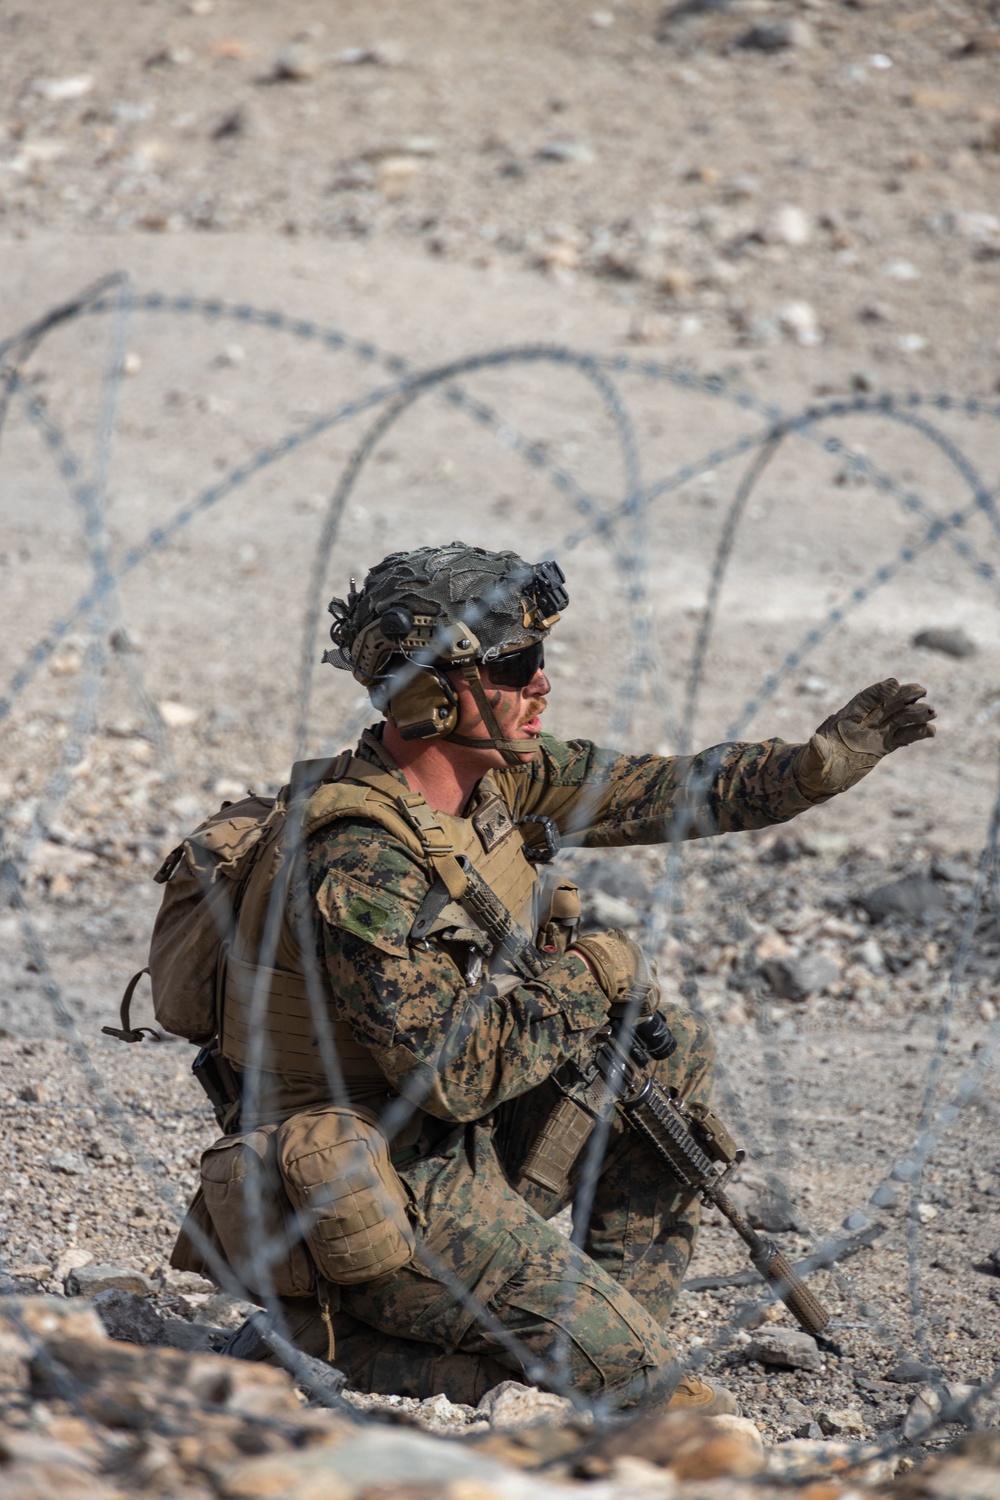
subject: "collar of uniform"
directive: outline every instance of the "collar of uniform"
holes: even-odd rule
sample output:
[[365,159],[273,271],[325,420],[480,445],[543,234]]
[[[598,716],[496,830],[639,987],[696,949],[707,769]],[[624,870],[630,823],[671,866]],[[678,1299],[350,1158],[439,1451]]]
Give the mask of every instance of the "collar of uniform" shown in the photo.
[[384,745],[382,739],[383,723],[378,723],[371,726],[363,732],[355,752],[358,758],[364,760],[398,779],[408,790],[408,784],[403,772]]

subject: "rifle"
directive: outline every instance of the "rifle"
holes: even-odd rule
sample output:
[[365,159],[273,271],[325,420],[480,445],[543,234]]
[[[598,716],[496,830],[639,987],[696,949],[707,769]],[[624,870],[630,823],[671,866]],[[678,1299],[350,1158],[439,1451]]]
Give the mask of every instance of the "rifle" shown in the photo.
[[[676,1043],[660,1015],[638,1021],[625,1050],[619,1028],[611,1023],[597,1032],[595,1051],[585,1063],[567,1063],[554,1078],[562,1093],[594,1117],[607,1119],[615,1112],[645,1140],[678,1180],[722,1212],[749,1249],[751,1264],[809,1335],[819,1335],[829,1323],[829,1313],[798,1276],[773,1239],[759,1235],[729,1197],[725,1189],[745,1156],[713,1109],[672,1096],[648,1071],[651,1060],[669,1056]],[[496,955],[525,980],[538,979],[552,960],[540,952],[465,856],[457,858],[468,883],[461,899],[482,930],[486,956]]]

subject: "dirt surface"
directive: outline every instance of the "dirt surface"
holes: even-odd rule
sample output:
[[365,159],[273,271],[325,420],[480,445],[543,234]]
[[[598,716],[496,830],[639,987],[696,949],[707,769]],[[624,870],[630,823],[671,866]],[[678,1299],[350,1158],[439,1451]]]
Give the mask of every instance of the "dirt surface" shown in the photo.
[[[1000,664],[996,525],[1000,124],[996,87],[1000,19],[991,5],[695,5],[443,4],[252,7],[227,0],[82,8],[41,0],[29,9],[0,4],[0,338],[113,272],[128,272],[135,304],[58,324],[23,362],[0,443],[0,667],[7,685],[0,794],[19,898],[0,912],[0,1113],[10,1169],[1,1192],[4,1265],[17,1286],[57,1288],[74,1257],[160,1270],[211,1128],[182,1042],[124,1048],[98,1033],[145,954],[161,857],[225,795],[280,786],[296,749],[339,748],[365,720],[356,686],[318,667],[309,691],[300,673],[324,648],[324,602],[389,549],[455,536],[563,561],[573,601],[553,642],[550,729],[636,749],[680,749],[702,613],[730,510],[771,411],[834,410],[785,437],[740,511],[699,682],[690,740],[774,734],[798,740],[859,687],[886,674],[926,682],[941,717],[938,740],[899,754],[850,794],[783,831],[685,850],[680,911],[664,925],[661,853],[580,857],[595,923],[621,922],[661,947],[660,966],[713,1017],[725,1069],[723,1100],[753,1158],[742,1178],[750,1198],[782,1179],[795,1206],[790,1253],[877,1222],[875,1243],[815,1281],[839,1322],[821,1372],[767,1372],[729,1321],[746,1289],[684,1292],[676,1317],[679,1342],[723,1377],[772,1441],[850,1407],[865,1434],[894,1432],[920,1383],[885,1379],[905,1355],[967,1385],[995,1375],[999,1248],[996,871],[976,883],[995,793]],[[328,557],[319,544],[342,468],[401,372],[529,344],[536,350],[432,388],[382,438],[349,496]],[[606,359],[633,427],[643,483],[666,487],[625,515],[621,429],[599,371],[539,344]],[[691,1275],[726,1274],[746,1264],[731,1231],[708,1224]],[[281,310],[288,326],[194,308],[147,306],[151,292]],[[858,900],[890,881],[919,876],[908,911],[874,922]],[[121,584],[95,615],[81,608],[106,543]],[[960,658],[912,644],[926,628],[961,629],[974,649]],[[902,1181],[926,1125],[933,1127],[922,1183]],[[822,958],[792,999],[786,967]],[[66,483],[68,443],[84,477]]]

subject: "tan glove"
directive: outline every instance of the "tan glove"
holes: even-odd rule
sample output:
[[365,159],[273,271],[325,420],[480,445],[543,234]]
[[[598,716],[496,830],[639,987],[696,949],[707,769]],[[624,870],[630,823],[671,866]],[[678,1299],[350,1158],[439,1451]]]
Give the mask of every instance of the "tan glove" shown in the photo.
[[903,745],[935,736],[936,728],[931,722],[936,716],[933,706],[917,703],[927,692],[920,684],[900,685],[896,679],[890,678],[869,687],[858,694],[844,707],[827,718],[797,755],[794,766],[795,776],[804,795],[814,800],[824,799],[852,787],[886,755]]
[[640,947],[621,929],[610,929],[578,938],[569,951],[584,958],[610,1003],[609,1013],[613,1016],[632,1004],[636,1018],[652,1015],[658,1007],[660,991],[655,971]]

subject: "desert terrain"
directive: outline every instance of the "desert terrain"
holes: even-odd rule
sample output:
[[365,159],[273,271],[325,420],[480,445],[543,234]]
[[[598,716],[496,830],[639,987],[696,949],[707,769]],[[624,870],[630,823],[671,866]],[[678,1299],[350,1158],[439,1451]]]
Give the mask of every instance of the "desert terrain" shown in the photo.
[[[871,1240],[813,1282],[835,1314],[834,1345],[811,1370],[773,1366],[747,1353],[760,1326],[792,1327],[744,1286],[697,1286],[745,1269],[740,1242],[710,1214],[674,1322],[684,1355],[732,1388],[768,1445],[846,1436],[919,1464],[961,1431],[912,1417],[921,1390],[951,1392],[974,1426],[995,1426],[1000,1293],[998,734],[1000,554],[1000,16],[995,5],[886,0],[576,5],[569,0],[255,5],[243,0],[0,3],[0,674],[2,890],[0,905],[0,1265],[9,1293],[63,1296],[73,1271],[110,1264],[150,1278],[152,1303],[170,1318],[231,1327],[241,1308],[170,1278],[169,1248],[214,1127],[180,1039],[128,1048],[101,1034],[148,945],[162,857],[224,798],[281,787],[293,758],[340,750],[372,716],[358,685],[318,662],[327,641],[326,601],[390,550],[456,538],[562,562],[572,601],[551,641],[549,730],[639,752],[677,753],[734,738],[801,740],[857,690],[888,675],[924,684],[940,718],[937,738],[894,755],[853,791],[783,828],[663,849],[564,852],[593,925],[623,925],[658,955],[661,976],[712,1019],[721,1052],[720,1104],[748,1149],[742,1201],[794,1258],[854,1234]],[[30,1403],[12,1404],[14,1426],[42,1430]]]

